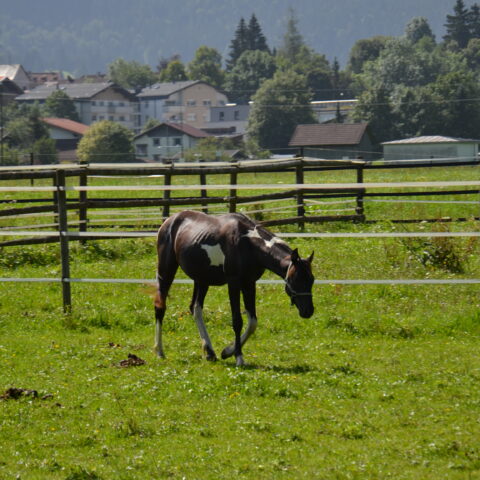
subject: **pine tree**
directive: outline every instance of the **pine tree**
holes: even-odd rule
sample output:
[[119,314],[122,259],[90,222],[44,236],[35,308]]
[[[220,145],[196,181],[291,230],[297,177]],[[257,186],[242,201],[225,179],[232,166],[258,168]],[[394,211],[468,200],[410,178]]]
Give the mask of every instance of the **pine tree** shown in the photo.
[[263,33],[255,14],[252,14],[247,29],[247,50],[258,50],[263,51],[270,52],[266,39]]
[[480,38],[480,6],[476,3],[471,6],[469,14],[469,26],[470,34],[472,38]]
[[454,15],[447,15],[447,19],[445,25],[447,34],[443,37],[446,42],[452,41],[457,43],[458,47],[462,49],[466,47],[470,38],[470,12],[465,6],[464,0],[456,0],[456,3],[454,7]]
[[245,21],[242,16],[238,25],[233,38],[230,45],[229,57],[226,62],[226,70],[231,71],[235,65],[236,62],[243,52],[248,49],[248,29]]
[[291,63],[295,63],[297,57],[305,44],[303,37],[300,32],[298,26],[298,20],[294,11],[291,7],[289,10],[289,17],[287,21],[287,26],[285,34],[284,33],[283,43],[280,49],[279,54]]

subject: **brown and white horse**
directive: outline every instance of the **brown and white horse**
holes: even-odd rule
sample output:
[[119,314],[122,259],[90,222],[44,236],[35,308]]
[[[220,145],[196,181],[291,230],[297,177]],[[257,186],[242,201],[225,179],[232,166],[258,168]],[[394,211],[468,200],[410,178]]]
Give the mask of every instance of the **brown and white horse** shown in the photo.
[[[179,265],[194,282],[193,296],[190,306],[190,310],[194,317],[202,340],[202,346],[208,360],[216,360],[217,358],[203,320],[202,311],[205,297],[210,286],[227,284],[232,314],[232,321],[235,338],[234,342],[224,349],[221,356],[225,359],[235,354],[237,367],[243,365],[242,346],[255,331],[257,324],[255,303],[256,291],[256,282],[267,268],[285,280],[285,290],[302,318],[310,318],[314,312],[312,300],[312,288],[314,281],[311,266],[313,252],[308,259],[300,259],[297,249],[293,250],[282,240],[244,215],[240,214],[229,214],[213,216],[194,211],[183,211],[172,216],[165,221],[159,230],[157,240],[158,266],[157,274],[158,286],[155,302],[156,331],[155,336],[155,352],[160,357],[164,357],[162,341],[162,328],[167,296]],[[247,328],[242,335],[243,323],[240,302],[240,294],[242,294],[248,320]]]

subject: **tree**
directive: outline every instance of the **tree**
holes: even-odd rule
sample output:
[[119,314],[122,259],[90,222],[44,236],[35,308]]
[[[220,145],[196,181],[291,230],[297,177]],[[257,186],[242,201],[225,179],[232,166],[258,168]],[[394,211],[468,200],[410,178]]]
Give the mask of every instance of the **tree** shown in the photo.
[[419,42],[422,38],[427,37],[435,42],[435,37],[427,20],[425,17],[414,17],[407,25],[405,29],[405,35],[407,39],[413,43]]
[[255,15],[253,13],[247,26],[244,18],[241,18],[229,47],[229,57],[226,62],[226,71],[229,72],[233,69],[237,61],[245,51],[251,50],[254,51],[258,50],[269,53],[271,53],[260,25]]
[[283,71],[291,70],[306,78],[307,88],[311,90],[316,100],[329,99],[336,98],[332,91],[333,87],[333,72],[328,61],[324,55],[316,53],[308,45],[303,45],[300,49],[295,58],[294,63],[287,63],[280,61],[276,62]]
[[44,106],[44,114],[49,117],[64,118],[72,120],[79,122],[80,120],[79,116],[74,103],[72,99],[62,90],[56,90],[46,98]]
[[246,50],[258,50],[266,52],[270,52],[266,39],[263,33],[260,25],[255,15],[256,14],[252,14],[247,28],[246,35],[247,42],[246,43]]
[[58,159],[57,152],[54,139],[43,137],[36,141],[33,145],[32,151],[37,164],[50,164],[57,163]]
[[293,8],[289,8],[289,15],[287,21],[286,31],[283,37],[283,42],[278,51],[278,55],[282,60],[288,64],[292,64],[296,62],[298,56],[301,52],[302,48],[305,44],[303,37],[300,32],[298,26],[298,19]]
[[476,3],[471,6],[469,14],[469,25],[470,35],[472,39],[476,39],[480,38],[480,6]]
[[251,98],[265,80],[273,77],[276,67],[274,58],[268,52],[256,50],[257,51],[247,50],[240,56],[231,72],[227,73],[225,87],[229,95],[229,99],[240,104],[247,104]]
[[226,62],[226,68],[227,72],[231,71],[235,65],[238,59],[247,49],[247,37],[248,35],[246,22],[242,16],[235,32],[234,37],[230,42],[229,51],[229,57]]
[[222,88],[224,80],[224,73],[222,69],[222,61],[221,54],[214,48],[205,46],[201,46],[196,50],[194,58],[188,65],[188,74],[190,79],[204,81],[217,88]]
[[456,0],[454,8],[454,15],[447,15],[446,24],[445,22],[446,33],[444,37],[445,43],[454,42],[458,47],[462,49],[466,47],[470,38],[470,17],[469,10],[467,9],[463,0]]
[[359,96],[357,105],[352,118],[356,121],[365,121],[369,123],[371,128],[375,133],[376,140],[380,142],[393,139],[393,124],[392,120],[393,116],[393,109],[388,89],[381,85],[369,89]]
[[457,137],[470,138],[477,138],[480,130],[480,112],[476,101],[473,100],[480,97],[480,86],[473,73],[469,72],[454,71],[440,76],[436,81],[429,86],[429,90],[432,96],[435,100],[436,111],[434,117],[437,134]]
[[127,89],[133,89],[137,91],[155,83],[158,79],[157,75],[154,73],[149,65],[145,65],[135,61],[127,61],[122,58],[118,58],[108,65],[108,76],[111,81]]
[[161,82],[171,82],[184,81],[188,79],[184,64],[179,60],[174,60],[169,63],[166,68],[161,71],[159,78]]
[[95,123],[89,128],[80,141],[78,147],[77,151],[80,161],[89,163],[94,162],[105,162],[110,163],[129,162],[134,160],[133,137],[133,133],[125,127],[117,123],[109,121],[100,121]]
[[254,96],[247,129],[248,136],[263,149],[286,148],[297,124],[307,124],[316,122],[310,103],[312,99],[311,93],[307,88],[306,78],[292,71],[277,72],[273,78],[265,81]]
[[375,36],[373,37],[359,40],[355,43],[350,51],[347,68],[353,73],[357,74],[362,73],[365,63],[369,61],[373,61],[377,59],[391,37],[383,36]]
[[38,105],[34,105],[18,111],[19,114],[14,116],[6,125],[5,129],[8,134],[9,142],[10,145],[18,148],[31,151],[34,143],[44,137],[49,137],[49,132],[47,126],[41,121],[41,111]]

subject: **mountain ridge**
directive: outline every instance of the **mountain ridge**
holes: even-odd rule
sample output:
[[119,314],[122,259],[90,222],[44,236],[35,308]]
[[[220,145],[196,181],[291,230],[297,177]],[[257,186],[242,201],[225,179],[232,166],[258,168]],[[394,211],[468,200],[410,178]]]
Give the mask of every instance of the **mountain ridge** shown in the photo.
[[[230,42],[241,17],[247,20],[255,12],[270,47],[279,47],[284,32],[291,0],[195,0],[138,0],[134,3],[127,0],[84,0],[80,2],[56,0],[17,0],[13,2],[0,0],[0,63],[20,63],[30,71],[65,70],[77,75],[105,71],[109,63],[120,57],[149,64],[154,68],[160,58],[179,54],[183,62],[189,62],[199,46],[206,45],[216,48],[225,60]],[[426,17],[438,40],[443,36],[446,15],[453,12],[454,0],[404,0],[400,6],[396,0],[370,0],[366,3],[355,0],[299,0],[293,5],[298,21],[298,25],[306,43],[331,61],[336,57],[344,67],[350,50],[357,40],[378,35],[402,35],[407,22],[418,16]],[[467,7],[476,2],[466,0]]]

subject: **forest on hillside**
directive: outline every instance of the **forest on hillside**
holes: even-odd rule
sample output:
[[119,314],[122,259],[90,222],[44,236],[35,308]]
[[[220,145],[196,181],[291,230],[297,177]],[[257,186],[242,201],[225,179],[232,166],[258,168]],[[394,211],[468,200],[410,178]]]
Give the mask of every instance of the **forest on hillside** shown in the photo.
[[0,63],[20,63],[29,71],[62,70],[77,75],[106,71],[106,66],[115,59],[120,57],[145,63],[155,67],[159,59],[178,54],[183,61],[190,61],[199,46],[206,45],[215,48],[225,57],[228,52],[229,43],[239,19],[255,12],[270,46],[274,47],[280,43],[287,19],[289,7],[293,5],[299,20],[300,29],[307,44],[330,60],[338,58],[342,66],[346,63],[350,49],[357,40],[378,35],[400,35],[409,19],[418,16],[427,17],[436,36],[443,36],[445,16],[452,8],[452,0],[405,0],[401,3],[394,0],[370,0],[364,3],[353,0],[302,0],[292,4],[291,0],[224,0],[220,2],[216,0],[140,0],[133,2],[126,0],[85,0],[81,2],[58,0],[18,0],[14,2],[0,0]]

